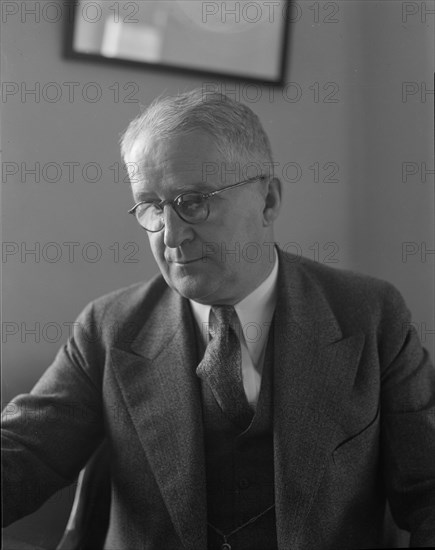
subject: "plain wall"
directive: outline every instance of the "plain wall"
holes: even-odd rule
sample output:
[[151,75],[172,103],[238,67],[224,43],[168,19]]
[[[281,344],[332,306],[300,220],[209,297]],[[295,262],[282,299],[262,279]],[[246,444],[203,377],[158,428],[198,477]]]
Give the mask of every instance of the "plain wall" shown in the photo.
[[[121,163],[118,147],[119,135],[141,107],[163,92],[169,94],[198,87],[214,85],[251,106],[263,122],[271,141],[285,191],[282,213],[276,227],[276,240],[290,250],[340,268],[353,269],[391,281],[403,293],[425,345],[433,351],[434,307],[434,255],[427,252],[434,249],[434,172],[423,177],[422,169],[432,170],[433,95],[424,92],[433,88],[433,16],[423,11],[423,4],[433,8],[434,2],[343,1],[328,3],[339,10],[329,17],[338,22],[324,22],[332,12],[325,1],[318,2],[318,22],[311,2],[300,1],[292,13],[295,20],[290,25],[286,81],[285,89],[166,71],[63,59],[62,53],[65,34],[64,21],[56,23],[12,16],[2,27],[2,82],[12,82],[24,87],[57,82],[65,92],[59,102],[51,103],[42,98],[38,104],[30,96],[23,102],[19,94],[3,98],[3,163],[17,163],[19,174],[2,178],[3,240],[14,253],[3,257],[3,404],[17,394],[29,391],[69,335],[69,325],[88,301],[107,292],[153,276],[158,271],[148,247],[146,235],[126,213],[132,202],[128,183],[114,181],[115,163]],[[6,531],[24,540],[49,546],[57,539],[65,521],[70,495],[66,492],[32,516],[15,524]],[[67,167],[59,183],[37,182],[31,174],[23,183],[20,163],[43,166],[79,162],[76,179],[69,183]],[[85,163],[97,163],[101,168],[101,180],[90,184],[79,175]],[[103,91],[101,100],[92,103],[83,99],[81,92],[89,82],[97,82]],[[73,102],[69,101],[65,82],[79,82]],[[19,257],[39,242],[39,263],[33,255]],[[335,166],[339,168],[335,182],[321,181]],[[120,83],[120,102],[114,101],[114,83]],[[138,103],[126,103],[127,93],[133,91]],[[96,249],[95,242],[102,253],[101,260],[92,262]],[[320,182],[314,182],[315,163],[319,163]],[[69,258],[67,242],[78,242]],[[125,261],[132,250],[136,264]],[[59,249],[62,253],[58,261],[50,261]]]

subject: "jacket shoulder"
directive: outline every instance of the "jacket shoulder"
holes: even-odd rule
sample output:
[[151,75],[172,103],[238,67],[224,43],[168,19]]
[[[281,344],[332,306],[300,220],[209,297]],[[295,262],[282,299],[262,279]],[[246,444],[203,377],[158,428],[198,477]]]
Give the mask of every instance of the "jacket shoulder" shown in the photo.
[[297,258],[285,253],[281,257],[285,266],[289,262],[289,269],[297,269],[299,283],[307,295],[317,293],[320,298],[326,301],[338,320],[350,327],[361,328],[377,325],[380,330],[382,323],[403,325],[409,318],[409,312],[401,294],[394,285],[382,279],[350,270],[333,267],[302,257]]
[[162,276],[158,274],[148,281],[139,282],[110,292],[95,299],[90,302],[87,307],[91,306],[98,316],[114,315],[119,316],[130,315],[135,308],[142,306],[144,302],[159,298],[164,292],[168,290],[168,287]]
[[150,314],[162,298],[172,291],[160,274],[147,281],[134,284],[127,287],[121,288],[101,296],[87,304],[77,319],[76,323],[79,328],[79,333],[87,333],[89,341],[105,341],[109,344],[113,339],[115,333],[120,339],[128,333],[128,338],[133,338],[143,325],[144,321]]

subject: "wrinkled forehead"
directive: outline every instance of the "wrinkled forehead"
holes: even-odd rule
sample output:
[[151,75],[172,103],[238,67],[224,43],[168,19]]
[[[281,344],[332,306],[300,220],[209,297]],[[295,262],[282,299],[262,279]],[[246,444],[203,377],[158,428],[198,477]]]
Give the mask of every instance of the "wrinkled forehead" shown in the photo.
[[213,138],[207,133],[198,131],[190,133],[157,138],[145,135],[141,136],[136,140],[126,161],[132,183],[132,177],[144,183],[150,184],[169,183],[175,181],[179,183],[192,182],[207,184],[213,187],[219,187],[219,182],[228,180],[225,175],[235,173],[219,150]]

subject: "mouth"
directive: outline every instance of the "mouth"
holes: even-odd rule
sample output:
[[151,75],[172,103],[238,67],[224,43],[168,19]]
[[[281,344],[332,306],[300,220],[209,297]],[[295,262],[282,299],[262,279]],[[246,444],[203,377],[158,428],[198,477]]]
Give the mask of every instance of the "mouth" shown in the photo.
[[201,258],[198,258],[190,260],[177,260],[175,259],[171,260],[167,260],[168,263],[172,263],[178,265],[187,265],[193,263],[198,262],[203,260],[203,257],[199,257]]

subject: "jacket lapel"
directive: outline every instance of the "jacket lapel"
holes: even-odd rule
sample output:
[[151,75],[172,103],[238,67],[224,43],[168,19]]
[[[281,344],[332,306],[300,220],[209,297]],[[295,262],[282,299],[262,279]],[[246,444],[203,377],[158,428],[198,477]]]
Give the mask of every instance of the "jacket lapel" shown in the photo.
[[200,550],[206,547],[206,502],[204,452],[200,395],[195,369],[197,363],[194,326],[188,302],[169,289],[157,304],[129,350],[112,349],[112,362],[117,380],[136,431],[149,461],[176,530],[186,548]]
[[289,258],[280,253],[280,266],[277,307],[275,314],[274,399],[274,435],[275,489],[278,543],[280,548],[297,547],[298,539],[320,484],[327,458],[339,441],[344,438],[343,431],[340,427],[340,415],[350,394],[364,340],[363,334],[357,334],[344,339],[335,317],[321,292],[309,281],[305,281],[298,265],[288,265]]

